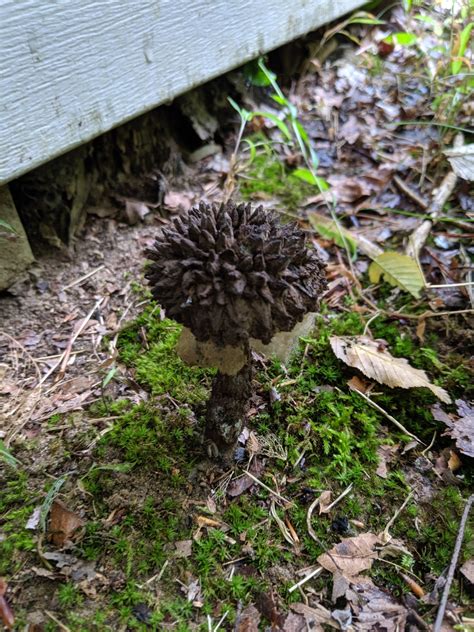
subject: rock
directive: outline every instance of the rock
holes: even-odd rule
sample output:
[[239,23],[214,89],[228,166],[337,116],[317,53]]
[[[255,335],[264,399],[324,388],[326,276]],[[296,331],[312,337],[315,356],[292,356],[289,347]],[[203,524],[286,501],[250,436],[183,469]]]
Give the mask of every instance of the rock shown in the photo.
[[[9,190],[8,186],[1,186],[0,192],[0,290],[4,290],[14,283],[18,276],[35,260],[25,232]],[[12,231],[2,223],[4,222],[14,230]]]

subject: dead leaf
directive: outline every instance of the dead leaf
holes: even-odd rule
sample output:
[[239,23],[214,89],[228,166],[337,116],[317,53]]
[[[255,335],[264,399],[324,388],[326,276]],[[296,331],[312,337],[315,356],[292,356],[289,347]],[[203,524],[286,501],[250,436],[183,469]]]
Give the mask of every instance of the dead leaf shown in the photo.
[[95,562],[80,559],[73,555],[64,553],[59,551],[43,552],[43,557],[47,560],[55,563],[61,574],[76,581],[80,581],[85,580],[89,581],[95,578],[97,574],[95,570]]
[[453,472],[457,470],[461,467],[462,463],[457,453],[451,450],[450,451],[450,456],[448,460],[448,465],[449,469]]
[[332,493],[330,490],[325,490],[320,494],[319,499],[319,515],[329,513],[328,507],[329,507],[331,503]]
[[318,632],[324,632],[323,624],[336,629],[340,629],[337,623],[332,619],[330,611],[323,607],[322,605],[318,604],[312,607],[306,605],[302,603],[297,603],[290,606],[294,612],[303,616],[309,629]]
[[25,529],[34,530],[38,527],[40,519],[41,511],[41,506],[37,506],[39,507],[36,507],[31,515],[28,520],[25,526]]
[[[252,487],[256,482],[247,475],[243,475],[231,481],[227,489],[227,495],[231,497],[237,497]],[[262,474],[263,470],[263,463],[257,459],[253,459],[250,471],[254,476],[258,477]]]
[[445,434],[449,435],[455,440],[457,448],[464,454],[473,458],[474,458],[474,417],[470,416],[471,417],[463,417],[456,421],[452,429],[448,430]]
[[282,628],[282,632],[306,632],[308,628],[307,627],[305,618],[301,615],[294,613],[290,612],[286,617],[283,623]]
[[347,381],[347,384],[351,390],[355,390],[361,392],[365,394],[370,389],[371,383],[356,375],[354,375],[351,379]]
[[186,211],[190,209],[192,205],[193,196],[189,193],[176,191],[169,191],[164,198],[164,205],[172,210],[179,209]]
[[13,628],[15,621],[13,613],[6,600],[4,596],[6,592],[7,586],[5,581],[0,577],[0,618],[4,626],[9,630]]
[[146,215],[150,212],[150,208],[142,202],[133,200],[125,200],[124,218],[126,223],[130,225],[134,225],[143,220]]
[[50,540],[57,546],[61,547],[68,543],[77,537],[77,531],[84,525],[84,521],[75,513],[67,509],[63,503],[58,500],[54,500],[50,514],[50,519],[48,533]]
[[377,455],[379,459],[378,466],[376,470],[376,474],[382,478],[387,478],[388,474],[388,470],[387,465],[391,463],[394,459],[397,451],[398,451],[399,445],[382,445],[377,448]]
[[379,630],[385,632],[398,632],[405,629],[406,625],[407,609],[388,594],[374,585],[372,581],[368,578],[359,578],[361,579],[352,585],[353,597],[350,601],[351,606],[356,622],[353,629],[358,632],[366,632],[369,630]]
[[472,558],[464,563],[461,567],[460,570],[463,575],[470,583],[470,584],[474,585],[474,558]]
[[358,576],[362,572],[371,568],[374,559],[378,558],[378,554],[375,550],[375,546],[380,543],[379,537],[371,533],[367,533],[344,539],[327,553],[320,555],[317,559],[318,563],[326,569],[333,573],[338,572],[348,579],[352,579]]
[[259,625],[261,617],[260,613],[254,605],[250,603],[242,612],[238,618],[235,627],[235,632],[259,632]]
[[174,542],[175,546],[175,557],[180,558],[190,557],[192,554],[192,540],[184,540],[180,541]]
[[348,119],[339,129],[338,136],[344,139],[347,143],[351,145],[355,143],[358,139],[360,135],[362,130],[355,115],[350,114]]
[[448,428],[444,434],[449,436],[456,441],[456,446],[460,452],[470,457],[474,457],[474,407],[470,405],[462,400],[458,399],[456,401],[458,417],[457,421],[454,416],[446,413],[438,406],[433,407],[432,411],[434,418],[446,424]]
[[445,390],[431,383],[424,371],[410,366],[406,359],[393,357],[388,351],[381,349],[378,342],[364,336],[344,337],[332,336],[329,341],[336,356],[348,365],[358,369],[368,377],[392,388],[396,387],[405,388],[424,387],[429,389],[440,399],[446,403],[450,403],[451,399]]
[[469,144],[458,147],[454,147],[446,150],[443,153],[447,156],[452,168],[456,175],[468,181],[474,181],[474,144]]

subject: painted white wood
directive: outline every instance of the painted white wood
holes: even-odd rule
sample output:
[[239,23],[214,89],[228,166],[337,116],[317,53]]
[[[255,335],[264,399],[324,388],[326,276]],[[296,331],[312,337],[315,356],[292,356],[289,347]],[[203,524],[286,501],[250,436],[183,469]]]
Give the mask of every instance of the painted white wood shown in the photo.
[[44,162],[196,86],[305,33],[363,4],[361,0],[0,0],[0,185]]

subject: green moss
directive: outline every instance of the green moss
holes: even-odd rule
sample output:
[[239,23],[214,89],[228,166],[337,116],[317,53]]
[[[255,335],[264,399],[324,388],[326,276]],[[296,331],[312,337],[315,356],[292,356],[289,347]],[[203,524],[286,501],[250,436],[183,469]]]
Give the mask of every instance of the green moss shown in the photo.
[[12,574],[21,566],[21,552],[34,550],[36,543],[34,532],[25,528],[27,522],[34,508],[32,495],[28,488],[28,476],[22,471],[10,470],[10,478],[2,487],[2,492],[0,496],[0,534],[4,534],[0,541],[0,575]]
[[177,400],[181,404],[195,404],[204,400],[207,396],[208,379],[212,372],[186,366],[181,360],[176,353],[175,349],[182,327],[176,323],[167,319],[161,320],[158,307],[155,303],[151,303],[141,316],[131,325],[121,332],[118,341],[118,346],[120,357],[125,364],[133,369],[136,381],[150,390],[153,395],[167,395]]
[[292,211],[296,210],[307,197],[315,194],[315,187],[292,176],[290,171],[286,169],[272,150],[267,138],[261,134],[255,134],[249,139],[254,143],[259,145],[259,151],[245,172],[245,177],[239,181],[240,193],[244,199],[258,199],[259,194],[264,194],[272,198],[279,198],[287,209]]

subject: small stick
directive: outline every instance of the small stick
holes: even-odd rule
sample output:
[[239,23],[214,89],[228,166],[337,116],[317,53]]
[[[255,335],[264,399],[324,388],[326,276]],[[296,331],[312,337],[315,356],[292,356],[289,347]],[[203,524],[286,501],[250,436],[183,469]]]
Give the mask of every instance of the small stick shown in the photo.
[[[418,256],[426,241],[433,225],[437,220],[442,211],[444,205],[452,194],[458,179],[454,172],[450,171],[444,178],[433,197],[430,207],[430,219],[424,220],[412,233],[409,238],[406,253],[418,262]],[[464,137],[462,133],[456,135],[453,143],[454,147],[462,146],[464,142]]]
[[311,504],[308,510],[306,519],[308,532],[312,539],[316,541],[323,549],[327,554],[334,564],[337,569],[341,570],[339,565],[329,550],[326,550],[326,548],[320,539],[316,534],[311,524],[312,515],[315,508],[319,503],[321,496],[318,496]]
[[67,290],[77,285],[81,284],[81,283],[94,275],[105,268],[105,265],[102,265],[77,279],[71,283],[63,287],[62,290],[63,291]]
[[389,530],[395,521],[411,499],[415,493],[411,490],[407,497],[399,509],[395,513],[389,521],[386,526],[382,534],[382,540],[387,543],[391,537],[389,533]]
[[269,487],[251,473],[247,470],[244,470],[244,473],[249,476],[252,480],[265,489],[277,498],[283,502],[288,505],[292,505],[293,503],[276,492]]
[[426,285],[427,289],[438,288],[447,288],[460,287],[473,286],[474,282],[468,282],[451,283],[445,284],[428,284]]
[[73,344],[85,328],[94,313],[103,302],[104,298],[100,298],[95,304],[94,306],[86,316],[75,334],[72,335],[65,350],[61,355],[58,361],[43,377],[40,381],[39,385],[43,384],[50,375],[60,366],[60,374],[62,375],[66,368],[72,349]]
[[353,484],[352,482],[331,504],[326,507],[324,513],[329,513],[330,510],[335,506],[352,490]]
[[427,202],[415,191],[398,176],[394,175],[393,179],[396,184],[404,193],[418,204],[422,208],[426,210],[429,206]]
[[323,568],[319,566],[315,569],[314,569],[304,577],[297,583],[292,586],[288,589],[288,592],[291,593],[295,591],[295,590],[299,588],[311,579],[320,575],[323,570]]
[[415,435],[409,431],[397,420],[381,407],[363,393],[357,389],[353,387],[353,391],[358,393],[362,397],[373,407],[381,413],[395,425],[403,432],[418,442],[422,445],[427,445]]
[[437,615],[433,629],[433,632],[440,632],[446,608],[450,590],[462,544],[463,543],[464,533],[469,512],[474,501],[474,494],[472,494],[467,501],[461,520],[449,569]]
[[48,610],[44,610],[45,614],[55,622],[63,632],[71,632],[71,629],[60,621],[53,613]]

